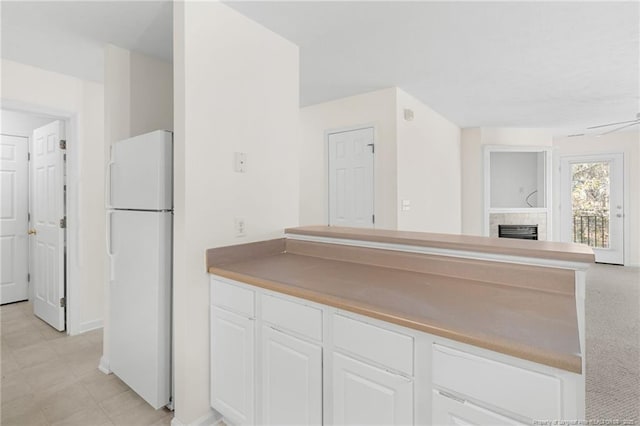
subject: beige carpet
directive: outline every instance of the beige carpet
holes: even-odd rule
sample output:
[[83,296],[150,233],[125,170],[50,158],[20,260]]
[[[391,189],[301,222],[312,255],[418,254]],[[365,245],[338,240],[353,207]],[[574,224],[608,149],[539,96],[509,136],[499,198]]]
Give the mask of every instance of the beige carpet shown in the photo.
[[601,420],[618,420],[640,425],[640,268],[631,268],[607,265],[593,265],[587,274],[586,323],[586,416],[596,424],[616,424],[612,423],[595,422]]

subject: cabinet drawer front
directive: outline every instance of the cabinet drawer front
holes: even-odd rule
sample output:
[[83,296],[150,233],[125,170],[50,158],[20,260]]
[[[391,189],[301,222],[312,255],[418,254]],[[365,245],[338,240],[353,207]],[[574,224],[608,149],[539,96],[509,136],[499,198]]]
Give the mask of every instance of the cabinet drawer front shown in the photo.
[[477,400],[531,419],[561,419],[561,382],[559,378],[470,354],[465,352],[434,344],[432,370],[434,386],[448,389]]
[[262,316],[263,320],[276,326],[315,340],[322,341],[322,310],[318,308],[305,305],[278,297],[264,294],[262,297]]
[[336,347],[406,374],[413,375],[414,341],[412,337],[337,314],[334,317],[334,343]]
[[466,401],[458,401],[445,396],[434,390],[432,404],[432,425],[470,426],[475,425],[514,426],[525,426],[525,424],[486,409],[477,406]]
[[220,306],[239,313],[245,314],[251,317],[255,315],[254,291],[221,281],[212,278],[211,281],[212,286],[211,291],[211,303],[216,306]]

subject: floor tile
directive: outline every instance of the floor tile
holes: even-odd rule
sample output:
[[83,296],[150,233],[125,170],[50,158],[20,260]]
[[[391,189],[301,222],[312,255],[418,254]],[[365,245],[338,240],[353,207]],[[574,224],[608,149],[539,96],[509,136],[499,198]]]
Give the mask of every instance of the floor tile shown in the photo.
[[57,353],[53,350],[48,342],[40,340],[36,343],[26,347],[14,350],[13,357],[16,361],[17,364],[24,368],[32,367],[59,357]]
[[59,422],[68,418],[85,408],[93,407],[98,408],[96,404],[82,384],[75,383],[68,386],[60,388],[58,391],[39,401],[39,405],[47,420],[51,423]]
[[107,375],[95,369],[95,371],[82,377],[80,381],[91,395],[95,401],[99,403],[107,400],[130,389],[125,384],[113,374]]
[[30,387],[26,381],[25,374],[19,370],[8,374],[2,374],[1,387],[1,392],[2,406],[17,399],[22,398],[27,396],[31,397],[33,393]]

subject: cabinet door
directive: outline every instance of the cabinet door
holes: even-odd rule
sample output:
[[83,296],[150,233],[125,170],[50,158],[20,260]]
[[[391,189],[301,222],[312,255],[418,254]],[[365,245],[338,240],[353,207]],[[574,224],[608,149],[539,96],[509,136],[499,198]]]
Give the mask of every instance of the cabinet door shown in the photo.
[[322,425],[322,348],[318,345],[309,343],[274,329],[268,326],[263,326],[262,343],[262,372],[263,376],[262,401],[264,423],[270,425]]
[[432,418],[432,424],[436,426],[444,425],[453,426],[497,425],[524,426],[525,424],[472,404],[465,400],[454,397],[442,395],[439,391],[433,390]]
[[235,314],[212,305],[211,310],[211,406],[217,410],[234,423],[241,424],[254,424],[254,323],[252,319]]
[[408,378],[392,373],[334,352],[333,357],[333,424],[340,425],[406,425],[413,424],[413,381]]

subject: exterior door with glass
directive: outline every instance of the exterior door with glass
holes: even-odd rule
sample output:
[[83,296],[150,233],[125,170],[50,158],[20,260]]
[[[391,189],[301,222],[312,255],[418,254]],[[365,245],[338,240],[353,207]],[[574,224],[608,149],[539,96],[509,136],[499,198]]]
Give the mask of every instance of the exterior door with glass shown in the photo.
[[599,155],[561,157],[561,214],[562,224],[561,229],[563,241],[586,244],[593,248],[598,263],[624,264],[624,203],[623,154],[597,154]]

